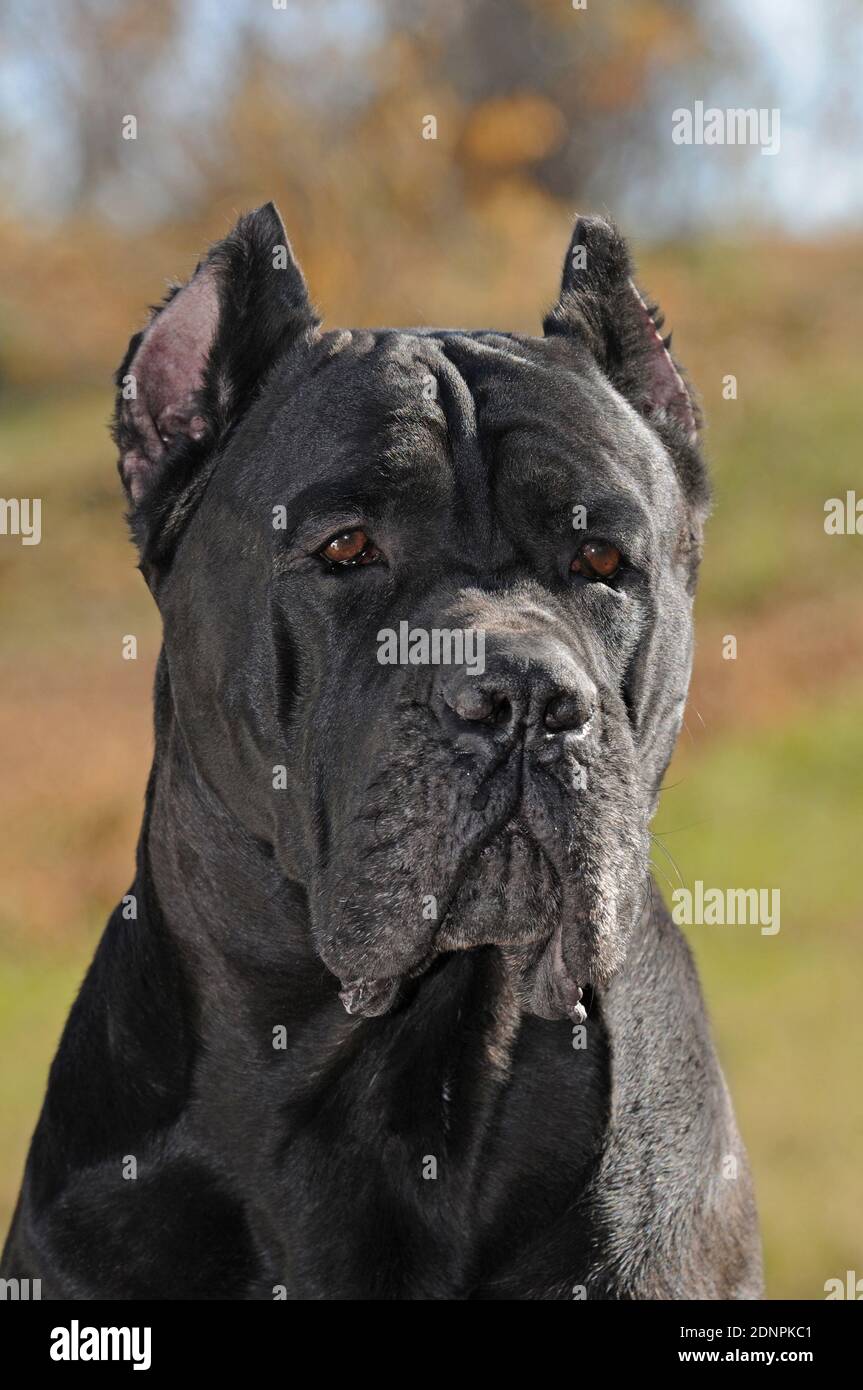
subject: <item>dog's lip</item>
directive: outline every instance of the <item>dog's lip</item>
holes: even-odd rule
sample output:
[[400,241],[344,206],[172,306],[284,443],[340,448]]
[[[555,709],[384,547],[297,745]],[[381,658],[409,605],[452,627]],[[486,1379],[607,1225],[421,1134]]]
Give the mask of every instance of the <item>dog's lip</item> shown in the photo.
[[567,967],[562,948],[562,927],[559,922],[556,927],[549,947],[552,1001],[562,1008],[564,1014],[577,1023],[585,1022],[586,1011],[582,1003],[583,989],[573,977]]
[[388,978],[384,977],[376,979],[369,978],[359,979],[342,984],[339,997],[347,1013],[354,1016],[375,1017],[385,1014],[391,1008],[403,977],[397,976]]
[[[565,962],[562,946],[562,926],[558,923],[532,974],[530,993],[531,1011],[546,1019],[566,1018],[577,1024],[585,1022],[586,1012],[583,1002],[583,986],[574,978]],[[342,983],[339,997],[348,1015],[368,1018],[379,1017],[389,1012],[404,981],[421,977],[439,952],[432,951],[411,971],[394,977],[362,978]],[[493,943],[478,943],[461,949],[477,949]]]

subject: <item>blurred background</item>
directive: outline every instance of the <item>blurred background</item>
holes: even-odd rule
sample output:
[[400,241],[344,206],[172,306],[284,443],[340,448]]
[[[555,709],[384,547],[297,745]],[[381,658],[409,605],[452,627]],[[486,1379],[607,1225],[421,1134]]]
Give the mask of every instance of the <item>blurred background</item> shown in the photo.
[[[769,937],[752,927],[689,927],[720,1051],[755,1171],[770,1297],[823,1298],[825,1279],[863,1273],[861,1035],[863,828],[863,536],[825,534],[824,503],[862,485],[859,314],[863,284],[863,9],[857,0],[728,0],[724,5],[670,0],[506,0],[334,0],[320,6],[274,0],[70,0],[47,7],[0,0],[0,496],[42,498],[42,544],[0,535],[0,783],[0,1226],[5,1230],[59,1031],[109,910],[129,884],[151,750],[150,689],[160,636],[155,609],[134,564],[106,423],[113,403],[109,377],[146,310],[244,210],[275,197],[318,303],[330,325],[441,324],[534,331],[554,298],[574,210],[610,212],[634,241],[641,281],[666,309],[678,351],[704,398],[716,495],[698,604],[698,658],[686,725],[656,823],[655,868],[663,885],[780,888],[781,932]],[[694,104],[780,109],[781,149],[674,144],[671,113]],[[138,636],[138,660],[121,659],[125,635]]]

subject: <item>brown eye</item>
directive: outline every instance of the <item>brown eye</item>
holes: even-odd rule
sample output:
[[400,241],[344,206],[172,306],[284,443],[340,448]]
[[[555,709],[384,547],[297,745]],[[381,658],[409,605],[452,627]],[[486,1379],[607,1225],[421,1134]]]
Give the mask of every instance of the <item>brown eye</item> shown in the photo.
[[620,551],[611,543],[603,541],[589,541],[584,544],[570,566],[571,571],[590,579],[608,579],[613,577],[619,569],[622,559]]
[[379,558],[380,553],[365,531],[357,528],[335,535],[318,553],[331,563],[343,565],[368,564]]

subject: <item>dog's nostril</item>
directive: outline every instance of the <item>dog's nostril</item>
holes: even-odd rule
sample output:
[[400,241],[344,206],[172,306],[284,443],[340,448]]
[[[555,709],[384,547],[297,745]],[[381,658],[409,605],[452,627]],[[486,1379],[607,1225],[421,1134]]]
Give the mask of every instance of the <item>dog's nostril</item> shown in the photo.
[[472,722],[480,722],[490,719],[495,713],[495,702],[492,696],[480,687],[465,684],[458,691],[452,703],[453,710],[462,719]]
[[575,694],[561,694],[552,698],[546,706],[543,717],[544,726],[551,732],[558,732],[580,728],[588,722],[591,712],[584,700]]
[[510,702],[505,696],[494,691],[485,690],[478,686],[467,684],[460,689],[452,703],[453,710],[462,719],[468,722],[483,723],[499,725],[508,723],[511,717],[512,709]]

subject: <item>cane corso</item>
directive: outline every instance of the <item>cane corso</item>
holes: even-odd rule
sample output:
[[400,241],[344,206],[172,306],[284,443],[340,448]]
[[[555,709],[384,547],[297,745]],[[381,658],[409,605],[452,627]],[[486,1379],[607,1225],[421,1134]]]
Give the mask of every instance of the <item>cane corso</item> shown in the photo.
[[142,572],[160,610],[165,635],[155,680],[155,748],[133,884],[112,915],[59,1044],[3,1263],[6,1277],[41,1278],[43,1297],[79,1299],[581,1300],[748,1299],[761,1296],[760,1252],[750,1178],[687,947],[650,882],[648,829],[682,717],[692,655],[692,605],[708,498],[696,406],[653,307],[635,287],[627,245],[609,222],[579,218],[564,263],[562,289],[539,338],[501,331],[322,329],[275,208],[245,215],[133,338],[117,376],[116,445]]

